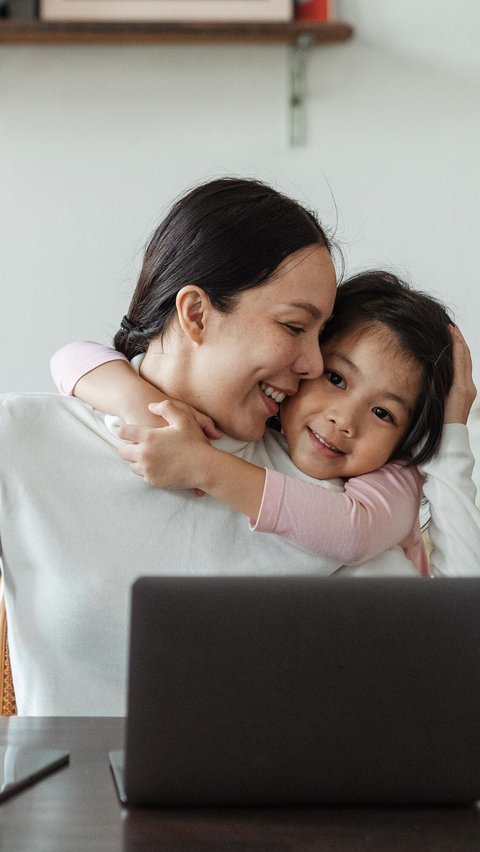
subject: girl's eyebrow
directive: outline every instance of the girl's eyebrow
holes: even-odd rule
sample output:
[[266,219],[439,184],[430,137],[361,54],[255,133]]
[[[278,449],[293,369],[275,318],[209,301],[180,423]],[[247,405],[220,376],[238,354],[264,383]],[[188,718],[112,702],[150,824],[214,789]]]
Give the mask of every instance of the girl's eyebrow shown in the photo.
[[404,399],[396,394],[392,393],[388,391],[382,391],[381,393],[384,399],[395,401],[399,403],[405,410],[408,415],[411,415],[412,411],[411,407],[408,404]]
[[330,350],[327,355],[334,356],[341,361],[347,365],[354,373],[358,374],[360,371],[356,364],[352,361],[346,356],[341,353],[334,350]]

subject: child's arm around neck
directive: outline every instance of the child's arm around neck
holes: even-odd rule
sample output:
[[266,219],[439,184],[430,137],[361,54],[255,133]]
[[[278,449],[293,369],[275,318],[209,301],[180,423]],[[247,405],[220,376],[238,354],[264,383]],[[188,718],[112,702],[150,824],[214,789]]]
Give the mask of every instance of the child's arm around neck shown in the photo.
[[55,352],[50,363],[51,374],[59,392],[77,397],[97,409],[121,417],[125,422],[159,427],[161,423],[160,419],[149,411],[148,404],[154,402],[160,402],[166,398],[164,394],[145,381],[133,371],[127,358],[121,353],[112,348],[88,341],[68,344]]
[[[149,410],[149,404],[163,401],[167,398],[162,391],[143,379],[131,366],[127,358],[115,349],[90,341],[82,341],[68,344],[55,352],[50,363],[50,367],[53,380],[60,393],[75,396],[100,411],[118,416],[126,423],[158,428],[166,425],[163,419]],[[185,404],[179,403],[193,412],[196,420],[207,435],[216,439],[222,435],[209,417]]]
[[275,532],[305,550],[345,563],[364,561],[403,541],[412,527],[418,514],[419,488],[415,471],[399,465],[389,465],[374,474],[349,480],[344,492],[328,491],[315,484],[264,469],[211,446],[187,411],[164,402],[159,409],[174,423],[167,429],[144,428],[166,422],[148,410],[148,403],[165,400],[165,395],[139,377],[120,353],[97,344],[73,343],[57,352],[52,360],[52,370],[57,387],[65,389],[97,408],[119,416],[126,422],[138,425],[121,427],[120,436],[131,442],[120,449],[120,454],[149,484],[167,488],[194,488],[203,490],[256,522],[253,528],[266,532]]

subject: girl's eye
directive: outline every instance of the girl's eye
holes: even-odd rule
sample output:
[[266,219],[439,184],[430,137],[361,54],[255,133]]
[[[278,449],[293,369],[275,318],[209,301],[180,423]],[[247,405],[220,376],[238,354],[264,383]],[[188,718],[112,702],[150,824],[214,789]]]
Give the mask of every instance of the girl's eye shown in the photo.
[[334,385],[341,388],[341,389],[345,389],[346,385],[342,377],[337,373],[333,371],[329,370],[324,370],[325,374],[329,382]]
[[306,330],[302,327],[295,326],[287,323],[283,323],[284,327],[291,333],[297,335],[305,331]]
[[372,411],[376,417],[377,417],[381,420],[386,421],[393,422],[393,419],[390,413],[384,409],[380,407],[373,407]]

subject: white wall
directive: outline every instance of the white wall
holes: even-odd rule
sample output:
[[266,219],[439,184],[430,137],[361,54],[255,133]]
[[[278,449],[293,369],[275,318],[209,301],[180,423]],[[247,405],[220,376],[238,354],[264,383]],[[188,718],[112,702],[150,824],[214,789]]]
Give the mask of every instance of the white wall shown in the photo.
[[335,223],[351,269],[385,264],[411,277],[415,283],[441,295],[452,305],[473,350],[480,385],[480,296],[477,267],[480,178],[478,164],[480,145],[480,8],[474,0],[422,0],[347,0],[338,4],[341,17],[357,26],[352,42],[311,51],[308,62],[307,145],[298,149],[289,148],[287,98],[288,49],[282,45],[128,46],[0,46],[0,245],[1,329],[0,390],[51,390],[47,360],[54,349],[70,339],[91,338],[108,343],[127,307],[145,239],[170,201],[192,183],[226,173],[261,177],[316,208],[326,222]]

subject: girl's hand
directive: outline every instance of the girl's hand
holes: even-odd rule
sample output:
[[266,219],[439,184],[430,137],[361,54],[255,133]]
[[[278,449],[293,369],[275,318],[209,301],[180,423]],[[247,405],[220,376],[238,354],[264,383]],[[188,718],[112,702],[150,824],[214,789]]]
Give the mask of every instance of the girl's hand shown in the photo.
[[[173,400],[176,409],[184,412],[192,416],[203,431],[206,437],[215,440],[221,438],[223,434],[218,428],[210,417],[187,403],[180,400]],[[158,426],[161,427],[165,426],[167,422],[164,416],[162,407],[165,401],[168,402],[169,400],[151,403],[148,406],[149,411],[158,416],[159,420]]]
[[118,429],[118,436],[131,443],[120,448],[119,453],[120,457],[129,462],[132,470],[150,485],[168,489],[200,489],[205,472],[208,471],[210,453],[215,452],[208,442],[202,423],[189,406],[166,400],[155,404],[155,410],[168,424],[163,428],[123,425]]
[[452,387],[446,399],[444,415],[444,423],[461,423],[466,424],[471,407],[476,397],[477,393],[472,376],[472,362],[469,349],[460,331],[457,326],[451,326],[450,331],[452,338],[452,350],[454,370],[454,378]]

